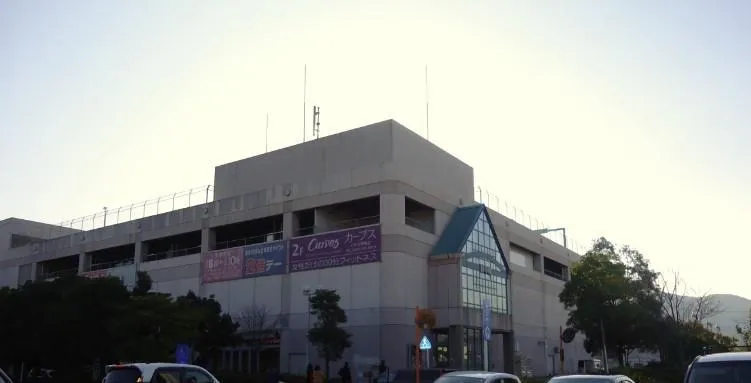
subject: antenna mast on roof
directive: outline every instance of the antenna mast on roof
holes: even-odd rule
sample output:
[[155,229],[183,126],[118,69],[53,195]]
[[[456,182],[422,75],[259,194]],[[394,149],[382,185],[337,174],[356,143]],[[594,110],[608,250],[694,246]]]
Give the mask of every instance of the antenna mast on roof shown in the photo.
[[313,106],[313,135],[317,140],[320,136],[320,107],[316,106]]
[[304,103],[303,111],[304,109],[303,116],[303,142],[307,141],[306,140],[306,125],[307,119],[306,115],[307,109],[307,66],[305,63],[304,68],[304,74],[303,105]]
[[265,136],[265,151],[267,154],[268,150],[268,138],[269,120],[269,115],[267,112],[266,117]]
[[426,137],[429,141],[430,140],[429,129],[429,96],[428,89],[428,67],[426,63],[425,70],[425,92],[426,114]]

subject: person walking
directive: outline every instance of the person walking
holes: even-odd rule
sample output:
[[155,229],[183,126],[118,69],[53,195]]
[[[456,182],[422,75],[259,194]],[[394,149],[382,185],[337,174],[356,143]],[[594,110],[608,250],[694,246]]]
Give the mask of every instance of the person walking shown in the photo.
[[320,365],[316,365],[314,370],[313,373],[313,383],[324,383],[325,381],[325,376],[321,369]]
[[306,383],[313,383],[313,374],[314,372],[313,365],[309,363],[307,366],[306,373]]
[[350,368],[347,361],[344,365],[341,369],[340,368],[339,373],[338,373],[342,383],[352,383],[352,377]]

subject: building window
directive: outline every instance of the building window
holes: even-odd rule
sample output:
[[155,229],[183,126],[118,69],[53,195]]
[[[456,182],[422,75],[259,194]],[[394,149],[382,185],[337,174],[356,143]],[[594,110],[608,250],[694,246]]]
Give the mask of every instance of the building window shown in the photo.
[[504,314],[508,314],[508,303],[507,270],[500,250],[497,244],[486,214],[482,213],[477,221],[463,249],[464,254],[461,269],[461,281],[464,306],[474,308],[481,308],[483,299],[490,299],[492,311]]
[[[479,328],[470,328],[464,327],[463,358],[462,368],[466,370],[483,370],[483,344],[484,340],[482,334],[482,330]],[[492,347],[488,347],[488,360],[493,361]]]

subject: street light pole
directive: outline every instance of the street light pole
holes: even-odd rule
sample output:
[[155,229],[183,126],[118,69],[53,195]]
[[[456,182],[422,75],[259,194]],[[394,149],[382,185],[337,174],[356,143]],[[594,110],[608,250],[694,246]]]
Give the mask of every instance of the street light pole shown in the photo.
[[311,289],[307,286],[303,288],[303,294],[307,299],[307,330],[305,335],[306,341],[306,349],[305,353],[306,357],[306,369],[310,362],[309,347],[310,343],[307,337],[309,333],[310,329],[310,311],[311,306],[310,301]]

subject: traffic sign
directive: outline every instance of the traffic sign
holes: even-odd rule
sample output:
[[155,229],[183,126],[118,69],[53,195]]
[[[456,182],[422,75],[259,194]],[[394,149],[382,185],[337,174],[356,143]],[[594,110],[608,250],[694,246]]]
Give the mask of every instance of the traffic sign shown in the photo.
[[423,336],[422,340],[420,342],[419,346],[420,350],[428,350],[432,349],[432,345],[427,336]]
[[186,344],[177,344],[176,349],[175,355],[176,359],[176,363],[181,364],[189,364],[190,352],[190,347]]
[[485,341],[490,341],[492,337],[491,324],[491,308],[489,299],[483,299],[482,304],[482,310],[483,332],[483,337]]

